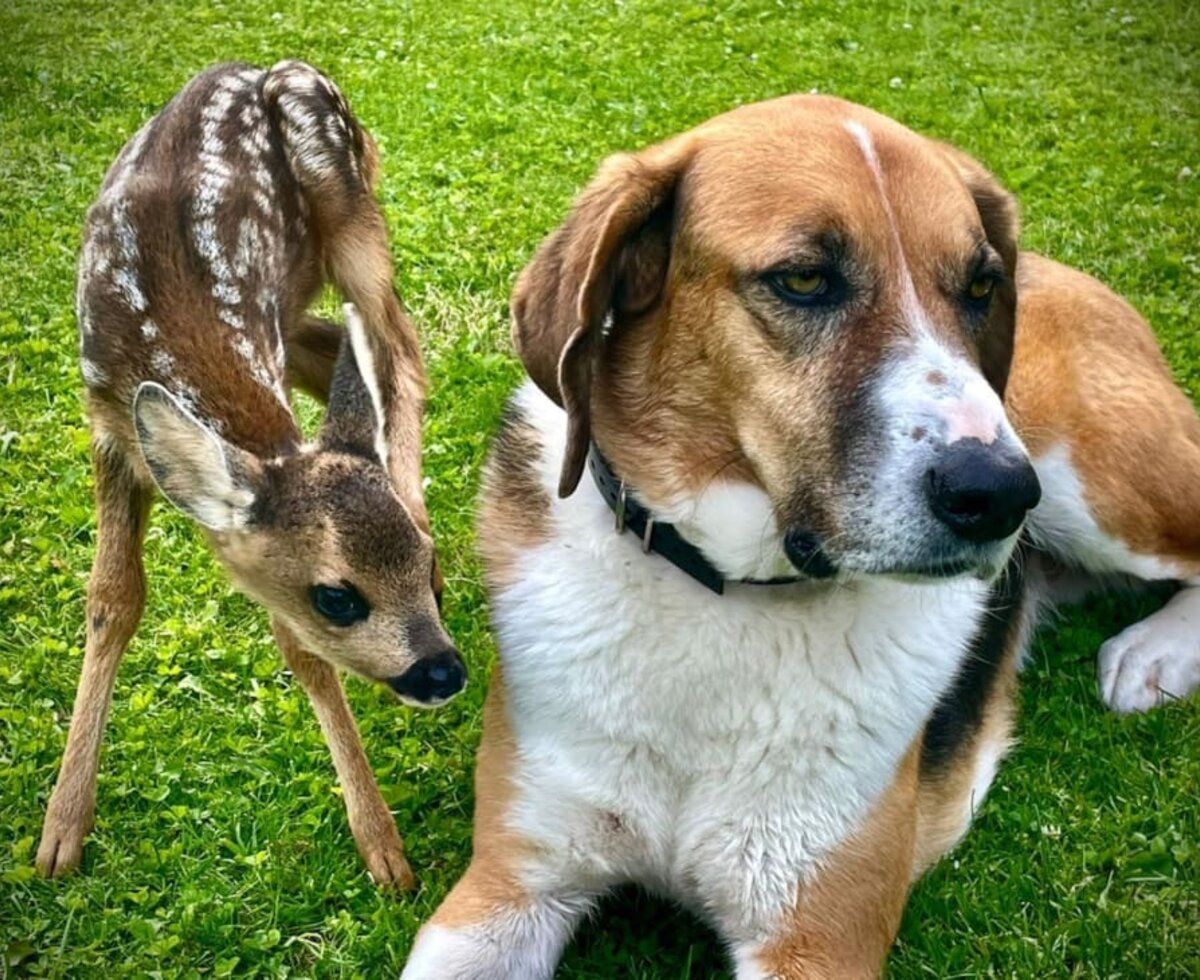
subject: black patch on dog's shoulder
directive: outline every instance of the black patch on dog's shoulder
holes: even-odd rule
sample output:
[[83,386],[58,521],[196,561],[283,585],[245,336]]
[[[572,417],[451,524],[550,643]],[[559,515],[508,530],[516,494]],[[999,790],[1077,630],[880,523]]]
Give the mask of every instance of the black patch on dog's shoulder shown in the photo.
[[518,469],[530,463],[528,456],[529,438],[533,431],[514,395],[506,403],[492,441],[492,452],[499,465],[508,468]]
[[493,437],[487,466],[489,479],[507,494],[518,494],[540,510],[549,510],[549,500],[538,478],[537,462],[543,451],[539,432],[526,417],[514,395],[506,404],[498,427]]
[[921,769],[923,774],[944,769],[952,762],[956,754],[979,729],[1001,667],[1012,644],[1018,641],[1025,595],[1020,545],[990,592],[985,611],[969,650],[952,685],[939,702],[925,730],[922,748]]

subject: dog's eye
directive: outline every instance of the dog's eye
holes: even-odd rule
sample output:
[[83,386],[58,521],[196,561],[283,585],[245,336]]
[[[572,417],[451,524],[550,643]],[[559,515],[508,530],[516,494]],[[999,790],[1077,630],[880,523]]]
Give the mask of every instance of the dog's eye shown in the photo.
[[344,582],[341,586],[315,585],[310,589],[310,598],[313,606],[318,613],[335,625],[346,627],[366,619],[370,611],[369,605],[363,596],[350,584]]
[[787,290],[798,295],[807,296],[821,294],[827,287],[827,281],[824,275],[817,273],[802,273],[798,274],[789,274],[782,276],[780,282]]
[[988,275],[981,275],[973,279],[969,285],[967,291],[969,299],[976,303],[983,303],[990,300],[995,290],[996,282],[995,277]]
[[778,272],[769,277],[769,282],[783,298],[793,302],[803,303],[815,301],[828,293],[830,286],[828,277],[824,273],[813,271]]

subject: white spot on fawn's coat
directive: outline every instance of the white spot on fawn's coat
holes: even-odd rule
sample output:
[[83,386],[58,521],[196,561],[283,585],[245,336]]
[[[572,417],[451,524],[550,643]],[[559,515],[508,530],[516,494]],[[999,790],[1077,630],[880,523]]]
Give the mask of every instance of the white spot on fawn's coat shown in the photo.
[[141,287],[135,272],[128,268],[122,267],[113,274],[113,281],[121,293],[129,307],[137,312],[144,312],[148,306],[148,301]]
[[94,362],[85,358],[81,358],[81,373],[85,384],[89,387],[102,387],[109,381],[108,377],[101,367]]

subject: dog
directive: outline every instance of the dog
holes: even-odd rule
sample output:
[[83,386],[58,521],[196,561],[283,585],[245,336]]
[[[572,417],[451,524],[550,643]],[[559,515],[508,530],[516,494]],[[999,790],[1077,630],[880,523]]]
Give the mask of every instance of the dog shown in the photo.
[[[243,64],[217,65],[196,77],[128,143],[112,166],[86,221],[77,292],[82,368],[92,439],[98,521],[97,548],[88,591],[86,653],[60,774],[49,802],[36,864],[49,877],[75,869],[93,819],[99,750],[116,671],[144,610],[143,535],[156,490],[199,523],[233,582],[268,609],[282,654],[309,696],[331,751],[358,849],[377,884],[405,888],[415,883],[391,814],[379,791],[335,669],[340,667],[385,683],[410,704],[432,707],[452,698],[465,684],[465,667],[439,621],[441,583],[420,482],[420,428],[426,381],[416,334],[395,293],[384,219],[372,194],[379,160],[373,143],[332,81],[304,62],[287,61],[267,71]],[[319,438],[305,442],[287,397],[295,385],[329,402]],[[305,312],[327,280],[345,294],[348,331]]]
[[1138,314],[1094,279],[1018,249],[1015,201],[973,158],[835,97],[795,96],[739,108],[641,152],[610,157],[519,277],[512,300],[515,346],[532,379],[512,399],[486,466],[477,527],[500,652],[486,702],[477,766],[473,857],[465,873],[418,935],[403,980],[550,977],[576,924],[612,886],[632,882],[692,907],[728,945],[739,978],[865,977],[877,975],[895,936],[910,884],[966,833],[1011,739],[1017,669],[1056,567],[1184,584],[1164,609],[1105,644],[1099,657],[1102,696],[1113,709],[1139,712],[1200,683],[1200,640],[1187,622],[1200,611],[1200,425]]

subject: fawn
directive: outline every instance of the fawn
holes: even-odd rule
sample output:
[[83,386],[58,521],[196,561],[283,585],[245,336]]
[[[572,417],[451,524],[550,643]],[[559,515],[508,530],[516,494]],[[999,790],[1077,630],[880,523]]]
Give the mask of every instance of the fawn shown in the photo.
[[[306,64],[291,60],[265,71],[243,64],[221,64],[197,76],[127,143],[109,171],[85,224],[76,298],[98,513],[97,549],[88,589],[85,656],[61,771],[48,807],[36,865],[50,877],[76,868],[93,818],[98,755],[118,664],[142,616],[145,593],[142,544],[154,488],[199,523],[235,585],[267,608],[283,657],[307,693],[330,748],[358,849],[377,884],[404,888],[414,883],[394,821],[376,785],[335,667],[386,683],[408,704],[435,707],[465,686],[465,666],[439,623],[440,583],[420,481],[420,433],[425,377],[415,332],[394,291],[384,219],[373,196],[378,160],[374,144],[331,81]],[[294,385],[328,401],[327,413],[316,440],[305,443],[287,398]],[[347,329],[305,314],[326,280],[346,296]]]

